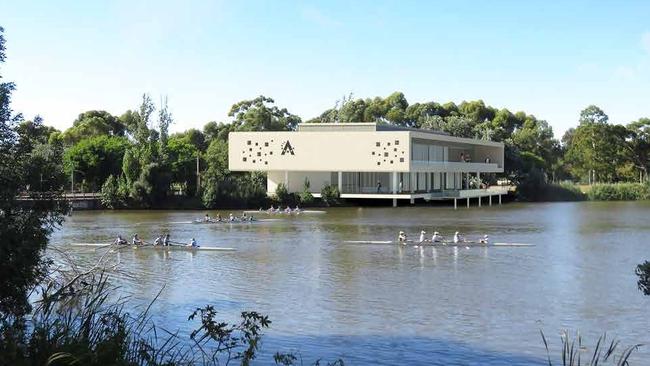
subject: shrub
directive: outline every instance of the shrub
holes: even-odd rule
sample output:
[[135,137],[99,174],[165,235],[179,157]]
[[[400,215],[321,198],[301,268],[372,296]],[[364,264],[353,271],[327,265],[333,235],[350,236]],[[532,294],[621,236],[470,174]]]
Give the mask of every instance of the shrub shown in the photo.
[[302,205],[306,205],[311,204],[314,200],[313,194],[307,191],[304,191],[299,194],[299,200]]
[[299,194],[299,200],[301,204],[305,205],[310,204],[313,202],[314,198],[311,192],[310,191],[310,182],[308,178],[306,176],[304,183],[303,190],[304,191]]
[[634,183],[618,183],[614,184],[601,184],[593,185],[588,195],[591,200],[600,201],[621,201],[644,200],[650,198],[650,186],[646,184]]
[[105,207],[113,209],[122,205],[124,196],[121,195],[119,181],[111,174],[106,180],[102,186],[101,191],[101,202]]
[[321,193],[321,198],[324,203],[328,206],[338,204],[338,201],[340,197],[340,193],[338,189],[338,187],[330,185],[326,185],[322,188]]
[[281,183],[279,183],[276,188],[275,191],[275,197],[280,204],[287,204],[290,198],[290,195],[285,184]]

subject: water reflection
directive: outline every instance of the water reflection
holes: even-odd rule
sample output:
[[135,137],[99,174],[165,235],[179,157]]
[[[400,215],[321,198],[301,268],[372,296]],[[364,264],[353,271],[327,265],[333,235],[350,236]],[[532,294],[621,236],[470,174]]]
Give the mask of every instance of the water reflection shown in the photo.
[[[75,212],[52,240],[82,264],[96,262],[102,251],[68,246],[72,242],[109,242],[117,233],[130,237],[136,230],[146,240],[168,230],[176,241],[186,241],[193,237],[205,245],[238,248],[236,253],[122,250],[114,254],[126,276],[115,279],[124,295],[130,295],[136,303],[146,304],[164,287],[153,311],[170,328],[190,329],[186,318],[196,305],[216,304],[224,317],[236,317],[240,310],[257,310],[269,315],[273,321],[270,338],[265,344],[273,353],[285,341],[298,347],[306,359],[338,354],[358,365],[380,357],[385,364],[431,362],[432,355],[440,356],[441,364],[512,364],[505,361],[522,356],[522,365],[545,353],[538,333],[541,326],[551,337],[563,328],[578,329],[588,339],[595,339],[603,330],[618,334],[624,343],[650,343],[648,334],[647,301],[636,289],[633,267],[648,256],[650,205],[643,203],[611,203],[607,205],[589,203],[517,204],[454,211],[447,208],[414,207],[402,208],[353,208],[331,209],[327,215],[287,217],[280,221],[258,223],[251,225],[186,225],[203,212]],[[492,241],[534,243],[534,248],[418,248],[389,245],[348,245],[345,240],[392,240],[400,229],[414,235],[422,230],[449,235],[458,230],[471,237],[488,234]],[[636,359],[650,358],[648,350],[642,349]],[[439,354],[432,351],[441,348],[446,350]]]

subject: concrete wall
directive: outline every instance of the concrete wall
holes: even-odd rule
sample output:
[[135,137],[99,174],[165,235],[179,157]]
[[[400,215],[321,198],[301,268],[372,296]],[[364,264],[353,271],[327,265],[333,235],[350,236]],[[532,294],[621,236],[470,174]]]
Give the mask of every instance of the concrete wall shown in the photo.
[[[288,172],[286,177],[288,180],[287,190],[290,192],[303,192],[305,179],[308,178],[310,182],[310,192],[320,193],[323,187],[327,184],[335,184],[338,182],[331,182],[331,172]],[[285,171],[271,171],[267,173],[267,193],[270,195],[274,194],[278,184],[285,183]]]
[[229,170],[234,171],[300,171],[304,172],[315,171],[379,172],[408,171],[410,162],[410,143],[409,132],[348,132],[337,131],[333,132],[234,132],[229,134]]

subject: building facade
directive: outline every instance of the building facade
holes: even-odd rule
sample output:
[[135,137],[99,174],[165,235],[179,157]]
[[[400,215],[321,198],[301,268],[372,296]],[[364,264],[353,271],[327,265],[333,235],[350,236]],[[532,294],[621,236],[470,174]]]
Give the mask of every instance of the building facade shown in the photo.
[[472,198],[488,197],[491,205],[493,195],[499,197],[507,192],[500,189],[485,189],[481,183],[481,174],[504,172],[504,147],[502,143],[472,139],[454,137],[435,131],[405,128],[373,123],[347,123],[325,124],[299,124],[297,131],[281,132],[233,132],[229,134],[229,170],[234,171],[263,171],[267,173],[267,191],[272,195],[279,183],[284,183],[289,192],[301,192],[307,188],[316,197],[320,196],[321,189],[328,184],[338,187],[342,198],[369,199],[392,199],[395,206],[398,200],[408,200],[412,203],[417,199],[433,200],[440,199],[454,199],[455,207],[457,199]]

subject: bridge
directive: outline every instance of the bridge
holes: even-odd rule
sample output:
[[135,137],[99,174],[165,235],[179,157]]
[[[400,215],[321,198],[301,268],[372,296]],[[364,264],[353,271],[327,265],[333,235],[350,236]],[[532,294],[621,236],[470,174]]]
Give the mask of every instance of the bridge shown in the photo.
[[[101,193],[80,193],[64,193],[56,198],[58,200],[68,201],[73,209],[93,209],[101,207]],[[29,194],[23,193],[17,197],[17,201],[36,201],[41,200],[41,196],[45,197],[50,195],[48,193],[32,192]]]

